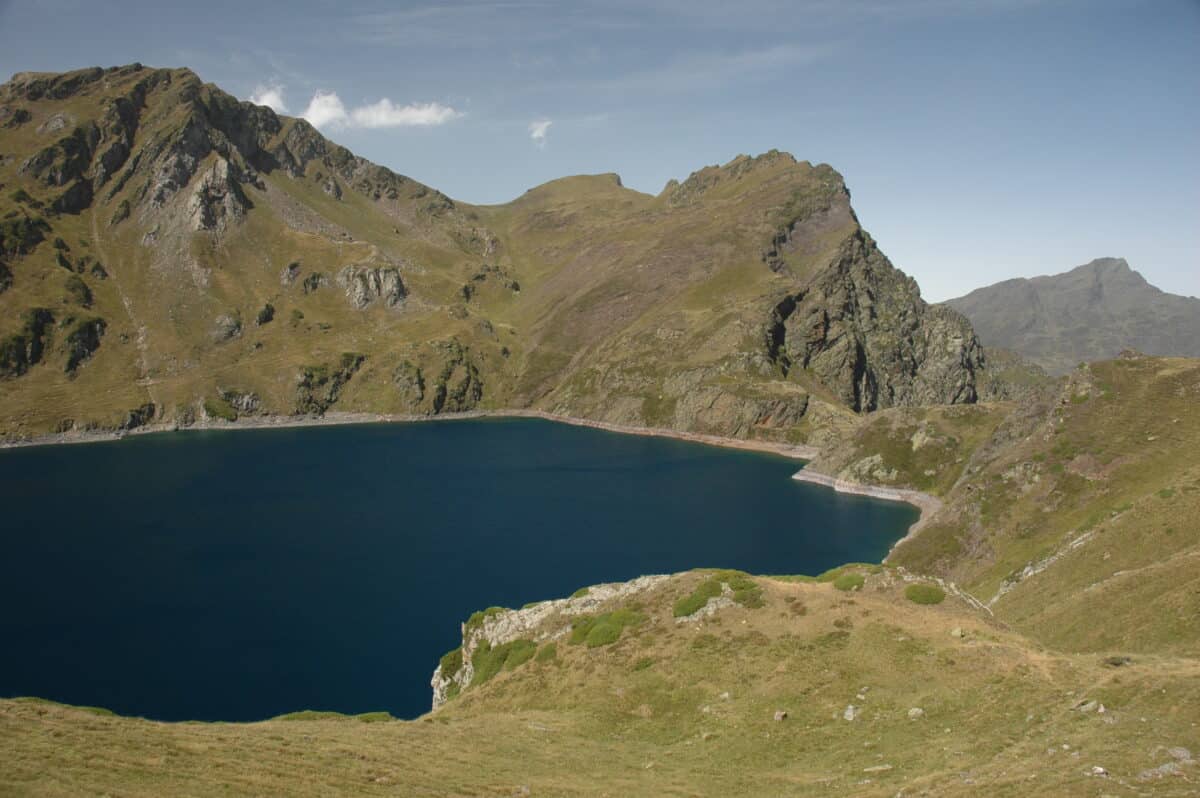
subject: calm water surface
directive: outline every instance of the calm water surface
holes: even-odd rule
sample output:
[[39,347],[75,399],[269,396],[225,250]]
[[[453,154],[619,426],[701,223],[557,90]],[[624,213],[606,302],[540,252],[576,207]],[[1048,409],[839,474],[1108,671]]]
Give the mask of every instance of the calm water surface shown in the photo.
[[252,431],[184,432],[79,446],[52,446],[0,452],[0,554],[5,567],[0,584],[0,696],[32,695],[159,719],[252,720],[306,708],[416,716],[430,707],[429,679],[440,655],[459,644],[459,623],[478,608],[562,597],[585,585],[706,566],[734,567],[757,573],[816,573],[847,561],[879,561],[918,515],[907,505],[845,495],[789,479],[798,464],[780,457],[663,439],[623,435],[535,420],[474,420],[412,425],[370,425]]

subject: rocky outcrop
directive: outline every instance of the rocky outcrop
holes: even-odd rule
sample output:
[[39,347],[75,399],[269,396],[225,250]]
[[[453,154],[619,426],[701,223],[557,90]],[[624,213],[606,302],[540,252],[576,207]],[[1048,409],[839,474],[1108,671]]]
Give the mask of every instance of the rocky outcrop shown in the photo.
[[214,342],[222,343],[241,336],[243,326],[240,314],[236,313],[224,314],[217,317],[214,322],[211,337]]
[[64,338],[64,348],[67,358],[64,369],[68,374],[73,376],[81,365],[92,357],[101,345],[101,340],[107,328],[107,323],[103,318],[93,317],[82,319],[77,319],[71,323]]
[[321,415],[338,400],[341,391],[359,369],[367,356],[356,353],[343,353],[338,363],[334,365],[307,366],[302,369],[297,379],[297,386],[295,412],[299,414],[310,414]]
[[414,411],[418,411],[425,397],[425,380],[421,367],[408,360],[404,360],[393,372],[393,382],[396,388],[403,406]]
[[218,388],[218,393],[221,398],[240,415],[254,415],[262,412],[263,408],[261,399],[256,393],[234,389]]
[[54,317],[47,308],[33,308],[25,313],[20,331],[0,341],[0,378],[19,377],[26,373],[31,366],[41,361]]
[[484,387],[478,368],[471,355],[469,348],[465,347],[456,339],[439,345],[444,357],[443,365],[434,382],[432,390],[432,413],[437,414],[445,412],[461,412],[474,409],[482,399]]
[[300,275],[301,265],[298,261],[293,261],[282,269],[280,275],[280,284],[285,287],[292,285]]
[[520,293],[520,284],[504,269],[498,266],[485,263],[464,283],[460,290],[460,295],[465,302],[470,302],[480,290],[493,286],[514,295]]
[[362,309],[375,302],[380,302],[388,307],[394,307],[404,299],[407,293],[397,268],[375,268],[352,265],[344,268],[337,275],[337,284],[343,288],[348,299],[355,308]]
[[144,426],[152,421],[158,412],[155,403],[146,403],[126,413],[124,420],[118,425],[118,429],[129,430]]
[[[628,582],[595,585],[570,598],[539,602],[519,610],[496,608],[477,613],[461,625],[462,643],[457,656],[448,656],[435,670],[431,680],[434,710],[450,698],[470,686],[474,677],[473,657],[481,645],[494,648],[523,638],[537,643],[562,638],[571,631],[571,618],[597,612],[618,601],[630,598],[659,587],[672,580],[670,575],[641,576]],[[447,671],[446,666],[453,668],[452,672]]]
[[766,331],[766,349],[785,375],[794,369],[803,369],[815,375],[849,407],[859,412],[901,405],[967,403],[977,400],[976,372],[984,367],[984,354],[964,316],[947,308],[926,306],[914,280],[893,267],[861,227],[840,248],[834,262],[799,291],[784,297],[775,307]]
[[229,224],[242,221],[250,204],[233,174],[229,162],[222,158],[217,158],[212,165],[197,181],[188,204],[187,212],[192,228],[199,231],[223,232]]

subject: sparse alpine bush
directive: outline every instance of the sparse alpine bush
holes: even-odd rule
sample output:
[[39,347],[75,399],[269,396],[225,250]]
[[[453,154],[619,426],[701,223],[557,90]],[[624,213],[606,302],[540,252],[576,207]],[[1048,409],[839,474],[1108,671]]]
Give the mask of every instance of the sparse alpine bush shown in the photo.
[[865,578],[862,574],[856,573],[844,573],[833,580],[833,586],[837,589],[843,591],[854,591],[861,590],[865,582]]
[[463,658],[461,646],[443,655],[440,660],[440,664],[441,673],[443,678],[452,678],[460,671],[463,664]]
[[466,623],[466,630],[472,630],[481,627],[486,618],[493,616],[505,611],[508,608],[493,606],[483,610],[474,612],[468,619]]
[[686,617],[696,612],[706,605],[709,599],[721,595],[722,589],[720,581],[715,578],[709,578],[699,584],[692,593],[676,602],[673,609],[674,617]]
[[645,621],[645,615],[634,608],[622,608],[615,611],[594,616],[581,616],[573,620],[571,635],[569,641],[571,645],[587,644],[589,648],[610,645],[619,639],[625,627],[638,625]]
[[905,595],[907,599],[915,603],[925,605],[935,605],[941,603],[945,598],[945,593],[943,589],[937,586],[928,584],[912,584],[907,587],[905,591]]
[[476,648],[471,660],[474,670],[471,687],[484,683],[492,678],[502,670],[513,670],[531,659],[537,651],[537,646],[531,639],[518,639],[494,647],[485,639]]

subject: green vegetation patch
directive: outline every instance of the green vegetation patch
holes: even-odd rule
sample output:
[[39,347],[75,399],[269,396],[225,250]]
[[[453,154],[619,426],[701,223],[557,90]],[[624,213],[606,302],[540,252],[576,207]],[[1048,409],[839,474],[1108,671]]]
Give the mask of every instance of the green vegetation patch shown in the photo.
[[451,678],[457,674],[461,669],[463,664],[463,655],[461,646],[443,655],[440,660],[440,665],[441,673],[443,678]]
[[304,710],[285,714],[273,718],[273,720],[284,721],[343,720],[350,717],[341,712],[330,711]]
[[907,599],[915,603],[925,605],[933,605],[940,604],[945,598],[945,593],[943,589],[937,586],[928,584],[912,584],[907,587],[905,591],[905,595]]
[[483,610],[474,612],[467,620],[465,626],[468,631],[482,627],[484,621],[488,618],[508,610],[503,607],[493,606]]
[[617,641],[625,628],[639,625],[645,621],[646,616],[635,608],[622,608],[611,612],[593,616],[582,616],[572,620],[572,631],[569,641],[572,646],[585,643],[590,648],[609,645]]
[[494,647],[486,640],[482,641],[473,654],[471,659],[474,670],[474,674],[471,683],[472,687],[486,682],[503,670],[513,670],[533,658],[537,650],[537,644],[528,639],[518,639]]
[[691,594],[682,598],[675,603],[673,611],[675,617],[685,617],[693,614],[706,605],[709,599],[721,595],[722,591],[721,583],[715,578],[709,578],[700,583]]
[[765,603],[762,590],[755,580],[742,571],[727,570],[718,573],[715,578],[728,585],[733,592],[733,601],[747,608],[761,608]]
[[680,599],[674,604],[673,611],[675,617],[686,617],[696,612],[705,606],[709,599],[722,595],[723,591],[722,584],[728,585],[732,593],[732,600],[748,608],[759,608],[765,604],[761,587],[746,573],[733,570],[716,571],[710,578],[703,581],[688,595]]
[[861,590],[865,582],[865,575],[851,572],[842,574],[833,580],[833,586],[837,589],[843,591],[854,591]]
[[588,595],[590,591],[590,587],[582,587],[577,590],[571,594],[570,598],[580,598],[584,597]]
[[387,722],[396,720],[396,718],[386,711],[376,711],[374,712],[361,713],[353,717],[358,720],[365,723]]
[[538,650],[535,659],[537,663],[548,663],[557,660],[557,646],[555,642],[550,642]]
[[238,417],[236,410],[227,402],[223,399],[219,398],[206,398],[203,404],[205,411],[210,417],[222,419],[231,422],[236,421]]

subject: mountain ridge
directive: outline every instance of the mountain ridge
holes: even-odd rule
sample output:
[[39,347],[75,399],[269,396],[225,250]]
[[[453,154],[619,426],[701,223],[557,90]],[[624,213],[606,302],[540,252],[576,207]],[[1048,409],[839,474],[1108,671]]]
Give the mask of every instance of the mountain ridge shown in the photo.
[[1200,299],[1171,294],[1152,285],[1123,258],[1099,258],[1063,273],[1026,278],[1015,278],[986,286],[944,303],[968,316],[987,346],[1011,349],[1054,374],[1064,374],[1080,362],[1111,358],[1127,347],[1160,356],[1200,356]]
[[[524,407],[607,422],[800,443],[834,435],[858,413],[902,404],[976,402],[986,359],[964,317],[922,301],[915,281],[895,269],[860,225],[838,172],[774,150],[698,170],[654,196],[624,188],[616,174],[561,177],[502,205],[472,206],[364,159],[327,140],[308,123],[234,98],[185,69],[158,70],[137,65],[63,73],[20,73],[0,89],[0,212],[7,220],[1,302],[11,319],[42,310],[53,320],[45,325],[0,324],[0,384],[14,400],[0,417],[0,433],[8,438],[153,420],[178,425],[242,414],[319,414],[329,410],[406,415]],[[54,363],[73,345],[73,366],[54,374]]]

